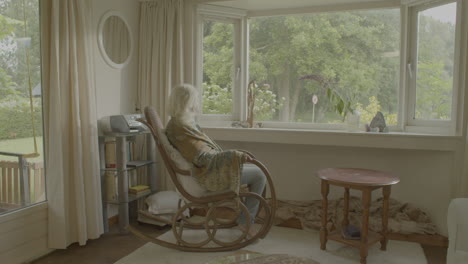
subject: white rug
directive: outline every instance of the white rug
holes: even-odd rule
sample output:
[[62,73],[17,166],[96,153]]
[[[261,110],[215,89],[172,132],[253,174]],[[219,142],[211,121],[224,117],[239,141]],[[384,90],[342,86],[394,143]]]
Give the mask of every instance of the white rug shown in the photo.
[[[334,241],[328,241],[326,251],[320,250],[319,233],[312,231],[307,231],[289,228],[273,227],[265,239],[261,240],[257,243],[246,247],[243,249],[268,254],[288,254],[303,257],[311,258],[323,264],[353,264],[360,263],[359,250]],[[166,248],[152,243],[148,243],[143,246],[114,264],[183,264],[187,263],[194,264],[202,264],[217,258],[231,254],[233,252],[205,253],[197,253],[183,252]],[[415,243],[396,241],[389,241],[386,251],[381,251],[379,242],[370,248],[367,263],[391,264],[423,264],[427,263],[422,249],[419,244]],[[172,232],[167,232],[160,237],[169,241],[173,240]],[[198,232],[205,232],[200,230],[194,230],[183,234],[196,236]]]

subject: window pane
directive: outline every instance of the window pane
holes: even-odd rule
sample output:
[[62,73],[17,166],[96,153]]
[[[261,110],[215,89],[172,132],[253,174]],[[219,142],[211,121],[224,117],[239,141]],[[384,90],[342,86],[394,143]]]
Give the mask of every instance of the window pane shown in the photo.
[[454,57],[455,43],[456,2],[421,11],[418,15],[417,69],[416,88],[416,104],[415,119],[421,119],[450,120],[451,116],[453,83]]
[[203,110],[203,114],[228,114],[232,113],[232,92],[234,81],[234,25],[227,23],[209,20],[205,20],[203,24]]
[[[40,51],[39,4],[38,0],[2,0],[0,4],[0,112],[0,152],[11,152],[25,154],[32,154],[36,152],[34,140],[34,134],[36,134],[37,149],[38,155],[31,155],[27,159],[29,178],[29,185],[23,189],[20,183],[20,172],[18,168],[18,157],[0,155],[0,213],[15,209],[45,200],[44,160],[42,142],[42,117]],[[29,200],[21,200],[23,196],[29,196]],[[30,96],[32,91],[32,101]]]
[[[384,112],[388,124],[396,124],[398,107],[400,31],[400,13],[398,9],[344,12],[254,18],[250,20],[250,79],[257,82],[255,109],[255,119],[266,121],[331,123],[342,123],[346,113],[357,109],[361,114],[361,123],[369,123],[378,111]],[[318,100],[314,107],[314,94]]]

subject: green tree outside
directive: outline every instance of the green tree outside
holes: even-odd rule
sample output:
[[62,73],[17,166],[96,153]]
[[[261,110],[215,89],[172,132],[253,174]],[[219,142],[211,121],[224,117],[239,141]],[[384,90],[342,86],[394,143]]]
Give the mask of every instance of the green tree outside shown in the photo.
[[[319,99],[315,109],[316,114],[315,118],[316,122],[329,123],[343,122],[345,113],[356,109],[363,112],[364,122],[381,110],[387,118],[387,124],[397,124],[400,60],[400,20],[399,9],[344,12],[254,18],[250,19],[249,79],[255,81],[260,85],[256,90],[256,120],[263,121],[312,122],[312,96],[317,95]],[[427,16],[421,16],[421,22],[427,33],[420,36],[418,85],[417,89],[424,95],[417,98],[417,104],[422,106],[416,116],[423,118],[449,118],[450,104],[446,98],[451,98],[453,69],[453,41],[454,25],[442,22]],[[227,113],[232,105],[232,56],[231,25],[221,23],[211,27],[205,38],[206,48],[204,70],[204,80],[209,87],[204,92],[211,93],[220,87],[224,94],[213,97],[217,102],[209,102],[209,95],[204,96],[204,113]]]
[[[0,6],[0,102],[0,140],[32,137],[33,133],[33,129],[31,121],[31,112],[29,98],[29,72],[31,77],[32,88],[39,84],[41,79],[40,62],[40,41],[39,18],[39,4],[37,0],[2,0]],[[42,135],[42,114],[41,97],[33,98],[33,113],[35,121],[34,125],[36,129],[37,135]],[[29,50],[30,60],[30,72],[28,70],[28,65],[26,57],[26,50]]]

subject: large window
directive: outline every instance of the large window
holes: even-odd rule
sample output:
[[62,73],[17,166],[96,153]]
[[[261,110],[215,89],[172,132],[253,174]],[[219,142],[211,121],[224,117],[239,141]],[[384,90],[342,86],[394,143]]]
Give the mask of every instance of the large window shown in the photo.
[[347,113],[357,109],[363,114],[364,122],[369,122],[375,112],[379,110],[385,114],[390,124],[396,124],[396,116],[398,108],[399,72],[400,20],[399,9],[372,11],[344,12],[252,18],[250,22],[250,60],[249,79],[257,81],[256,120],[267,121],[322,123],[341,123]]
[[45,200],[44,160],[42,142],[42,122],[40,44],[39,9],[39,0],[0,0],[0,121],[0,214]]
[[235,83],[234,76],[235,67],[234,62],[235,55],[234,52],[234,24],[228,22],[205,19],[203,22],[203,98],[203,114],[217,114],[226,115],[232,113],[233,88]]
[[[203,115],[229,115],[231,121],[246,120],[248,100],[248,84],[254,80],[254,119],[267,127],[312,128],[330,128],[343,129],[347,117],[359,112],[362,126],[370,123],[377,112],[382,112],[388,125],[395,131],[413,131],[441,133],[453,133],[460,107],[455,100],[460,89],[458,69],[460,64],[457,60],[465,47],[461,42],[467,31],[460,28],[460,0],[442,0],[438,1],[408,1],[409,5],[396,6],[392,8],[343,11],[303,14],[290,14],[278,15],[278,9],[270,17],[267,12],[252,12],[253,17],[241,16],[237,19],[248,26],[238,28],[226,8],[218,13],[212,7],[210,14],[219,20],[211,20],[202,15],[201,32],[203,40],[199,52],[202,57],[197,73],[202,82],[197,83],[203,90]],[[238,31],[245,32],[245,37],[235,37]]]
[[415,104],[411,110],[412,118],[418,120],[451,120],[452,114],[454,74],[456,14],[456,9],[457,5],[455,2],[442,5],[415,7],[412,11],[412,63],[410,81],[410,85],[414,88]]
[[199,71],[197,85],[200,89],[200,99],[202,104],[201,111],[204,120],[223,120],[228,121],[238,118],[241,114],[240,98],[241,90],[241,81],[240,70],[241,65],[240,58],[240,48],[241,38],[240,34],[241,20],[237,17],[225,17],[214,15],[205,14],[199,16],[199,47],[198,52],[199,56],[197,68]]

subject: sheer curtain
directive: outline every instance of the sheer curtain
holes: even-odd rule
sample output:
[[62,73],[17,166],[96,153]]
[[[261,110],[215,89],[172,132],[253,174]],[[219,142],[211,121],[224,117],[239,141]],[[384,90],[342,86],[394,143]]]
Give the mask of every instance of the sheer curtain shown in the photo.
[[[192,48],[193,25],[192,20],[192,14],[193,10],[191,1],[175,0],[156,0],[156,1],[141,2],[140,17],[139,63],[138,104],[139,108],[143,110],[144,106],[154,106],[165,123],[168,121],[167,108],[167,104],[171,89],[175,85],[183,83],[193,83],[192,76],[192,67],[193,63]],[[159,177],[159,188],[166,189],[171,188],[169,181],[167,176]],[[163,167],[160,172],[160,175],[165,175],[166,171]]]
[[90,0],[41,0],[42,50],[43,70],[45,147],[46,155],[47,191],[49,214],[49,248],[65,248],[72,243],[77,242],[83,246],[88,239],[98,238],[103,232],[99,166],[94,73],[94,68],[92,56],[92,47],[93,35]]

